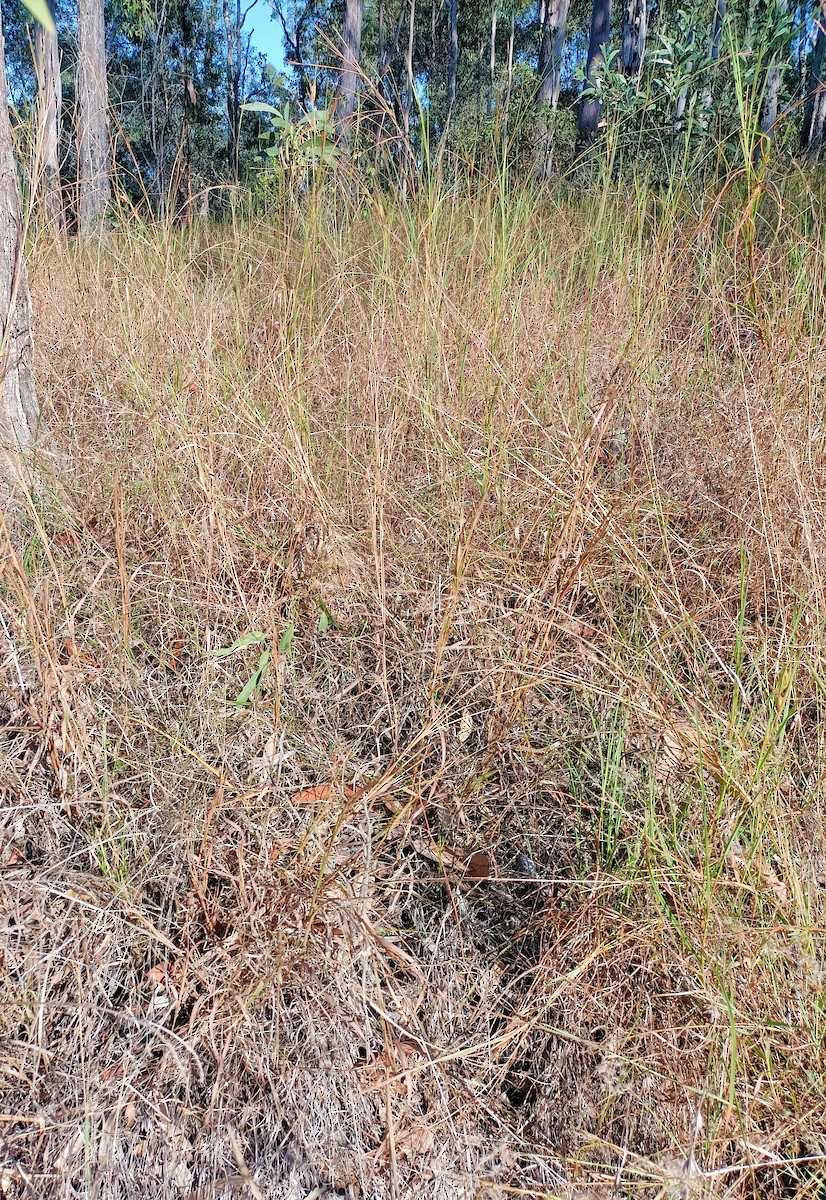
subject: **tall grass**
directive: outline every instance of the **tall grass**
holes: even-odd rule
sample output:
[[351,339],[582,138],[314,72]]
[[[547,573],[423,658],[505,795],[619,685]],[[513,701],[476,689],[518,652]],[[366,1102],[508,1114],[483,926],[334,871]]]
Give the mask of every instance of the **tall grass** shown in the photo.
[[18,487],[2,530],[3,842],[2,1177],[5,1194],[210,1196],[232,1186],[265,1196],[823,1195],[826,1153],[823,1071],[824,927],[823,633],[824,269],[820,195],[803,179],[694,210],[690,197],[649,187],[587,196],[494,184],[344,212],[325,194],[280,217],[182,229],[131,222],[101,245],[32,249],[40,383],[49,431],[36,488]]

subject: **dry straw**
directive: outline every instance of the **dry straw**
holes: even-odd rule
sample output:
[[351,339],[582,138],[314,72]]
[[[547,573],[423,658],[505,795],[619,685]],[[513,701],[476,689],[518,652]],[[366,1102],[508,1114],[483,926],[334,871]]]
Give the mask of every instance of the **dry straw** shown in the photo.
[[41,387],[57,452],[42,465],[47,484],[2,525],[2,815],[1,1194],[8,1196],[311,1197],[820,1196],[824,1187],[822,634],[823,250],[797,193],[744,250],[732,196],[700,228],[674,197],[587,200],[490,188],[477,195],[446,195],[342,216],[324,195],[287,215],[184,230],[135,225],[101,247],[35,247],[32,264]]

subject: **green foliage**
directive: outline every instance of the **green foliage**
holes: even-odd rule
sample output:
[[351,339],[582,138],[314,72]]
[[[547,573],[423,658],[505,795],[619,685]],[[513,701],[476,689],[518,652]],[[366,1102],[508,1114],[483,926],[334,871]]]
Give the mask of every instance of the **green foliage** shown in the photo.
[[710,169],[729,173],[753,161],[760,141],[760,126],[768,71],[776,62],[782,72],[791,52],[792,39],[803,34],[782,6],[773,4],[765,19],[756,24],[752,16],[732,12],[723,25],[716,50],[710,30],[698,26],[698,9],[677,11],[670,20],[665,16],[650,34],[642,70],[632,75],[623,74],[619,46],[610,47],[590,86],[584,84],[582,96],[594,96],[600,100],[603,135],[615,170],[646,168],[654,179],[668,180],[676,172],[685,176],[705,175]]
[[[574,165],[581,185],[603,166],[626,179],[643,173],[656,185],[721,178],[771,158],[773,167],[824,124],[809,118],[824,72],[815,45],[817,2],[791,5],[787,0],[728,0],[725,21],[717,24],[715,0],[684,0],[680,6],[648,5],[649,26],[631,73],[620,52],[627,9],[615,3],[603,64],[584,82],[584,60],[591,14],[590,0],[574,0],[569,9],[561,62],[561,91],[555,108],[539,108],[540,8],[523,0],[504,0],[496,6],[459,4],[456,102],[448,106],[451,39],[449,5],[365,0],[359,107],[345,157],[367,186],[414,188],[435,178],[455,180],[478,173],[541,178],[564,175]],[[287,64],[283,76],[254,51],[255,30],[243,25],[234,33],[215,0],[118,0],[107,8],[107,49],[119,184],[132,202],[162,218],[230,210],[237,201],[236,183],[249,184],[256,201],[302,194],[320,185],[341,158],[334,114],[343,5],[327,0],[277,0],[274,6],[283,28]],[[3,0],[9,86],[19,117],[18,143],[26,160],[38,137],[36,94],[28,20],[17,0]],[[74,13],[59,11],[64,101],[61,160],[69,211],[74,203]],[[601,119],[593,153],[581,157],[576,118],[582,96],[598,99]],[[53,29],[49,0],[24,0],[26,11]],[[239,110],[246,116],[235,139]]]
[[262,144],[258,164],[266,168],[279,168],[293,188],[303,190],[311,182],[317,182],[322,169],[334,163],[338,153],[335,141],[335,130],[331,111],[327,109],[312,109],[300,115],[295,115],[291,104],[287,102],[279,108],[264,102],[252,102],[243,105],[243,112],[256,113],[269,117],[269,127],[259,134],[259,140]]
[[153,9],[152,0],[119,0],[119,6],[122,16],[125,30],[137,40],[143,38],[157,23]]
[[269,669],[271,658],[271,651],[265,634],[255,631],[246,634],[236,640],[231,646],[213,651],[213,657],[220,659],[229,657],[253,645],[262,645],[263,647],[254,670],[240,692],[234,703],[238,708],[246,706],[259,690]]

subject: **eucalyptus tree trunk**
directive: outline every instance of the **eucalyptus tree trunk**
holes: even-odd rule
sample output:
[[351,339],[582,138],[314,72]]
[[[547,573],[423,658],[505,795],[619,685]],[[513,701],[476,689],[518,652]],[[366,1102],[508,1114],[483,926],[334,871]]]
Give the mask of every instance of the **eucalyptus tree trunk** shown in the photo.
[[33,441],[39,414],[32,364],[31,302],[23,250],[23,232],[19,191],[7,97],[2,22],[0,17],[0,453],[29,448]]
[[78,46],[77,78],[79,197],[79,219],[81,234],[93,232],[101,225],[111,198],[111,159],[108,117],[108,97],[103,0],[78,0],[77,42]]
[[719,60],[722,42],[723,27],[726,15],[726,0],[717,0],[712,28],[710,51],[710,56],[712,63],[716,66]]
[[403,109],[404,132],[407,144],[406,149],[408,154],[412,153],[410,145],[410,119],[413,105],[414,95],[413,49],[414,45],[415,21],[415,10],[416,0],[410,0],[408,34],[405,60],[406,86]]
[[[228,126],[228,161],[231,179],[237,183],[240,172],[240,132],[241,110],[252,37],[252,32],[244,33],[246,18],[259,0],[252,0],[243,10],[241,0],[222,0],[222,10],[226,41],[226,106]],[[300,39],[304,16],[296,22],[295,42],[296,56],[300,62]],[[303,73],[303,61],[300,65]]]
[[226,41],[226,104],[228,128],[228,163],[231,180],[237,181],[239,176],[239,165],[240,103],[241,47],[240,43],[241,31],[241,21],[240,0],[236,0],[234,14],[232,10],[231,0],[223,0],[222,9]]
[[826,125],[826,0],[818,6],[815,42],[810,64],[809,76],[802,134],[802,151],[816,161],[820,156],[824,139],[824,125]]
[[[610,34],[611,0],[593,0],[589,42],[586,64],[586,87],[592,86],[599,68],[604,60],[604,48]],[[578,120],[579,134],[583,144],[587,145],[592,142],[598,128],[600,115],[600,103],[596,97],[589,96],[581,98]]]
[[488,118],[492,117],[494,109],[494,91],[496,60],[496,36],[498,12],[497,2],[493,3],[491,10],[490,43],[487,100],[487,114]]
[[[539,14],[540,28],[540,39],[538,61],[539,86],[537,93],[537,103],[540,109],[554,114],[558,106],[561,84],[561,71],[569,0],[546,0],[540,6]],[[547,117],[543,127],[539,127],[535,171],[538,179],[547,179],[553,174],[554,148],[551,124]]]
[[[767,70],[761,122],[761,131],[763,139],[760,149],[760,156],[764,155],[770,150],[777,120],[779,97],[788,43],[785,39],[783,44],[776,47]],[[783,21],[787,13],[787,0],[776,0],[775,14],[777,21]]]
[[506,87],[503,109],[503,137],[506,145],[508,138],[508,130],[509,114],[513,80],[514,45],[515,35],[515,14],[512,8],[511,13],[510,26],[507,50],[507,64]]
[[[309,103],[310,81],[307,64],[304,58],[304,46],[306,29],[315,10],[310,0],[303,8],[286,4],[281,0],[270,0],[270,8],[281,24],[284,36],[284,46],[287,65],[296,69],[300,109],[305,110]],[[291,10],[292,21],[287,20],[288,10]],[[229,15],[226,9],[224,14],[225,24]],[[210,0],[210,4],[217,3],[217,0]]]
[[437,69],[437,13],[442,4],[442,0],[431,0],[430,20],[429,70],[434,77]]
[[37,101],[37,124],[33,174],[37,196],[44,220],[58,237],[63,237],[65,225],[60,179],[60,125],[62,98],[59,55],[57,37],[38,25],[35,34],[34,61],[38,92]]
[[538,95],[538,102],[541,107],[549,106],[553,110],[557,109],[561,85],[561,70],[565,36],[565,30],[570,0],[547,0],[541,14],[541,34],[538,66],[540,79]]
[[346,141],[350,134],[359,84],[358,70],[360,61],[364,0],[345,0],[345,9],[342,33],[342,56],[343,62],[338,86],[339,108],[338,118],[339,136]]
[[156,6],[156,19],[145,33],[144,43],[145,49],[140,58],[141,72],[147,71],[140,90],[146,98],[144,106],[149,144],[154,162],[153,178],[156,215],[162,220],[166,220],[169,197],[168,158],[166,146],[171,104],[170,78],[167,69],[167,4]]
[[449,0],[450,47],[448,65],[447,96],[448,110],[452,109],[455,102],[457,81],[459,52],[458,25],[458,0]]
[[388,37],[385,28],[385,17],[383,3],[377,5],[378,29],[378,77],[377,81],[378,109],[376,124],[376,144],[383,148],[385,141],[385,129],[390,113],[394,114],[396,127],[400,128],[405,122],[403,107],[403,91],[394,73],[393,64],[397,56],[404,24],[405,12],[405,4],[400,4],[393,39]]
[[625,0],[623,12],[620,64],[623,75],[629,77],[641,74],[644,62],[647,33],[647,0]]

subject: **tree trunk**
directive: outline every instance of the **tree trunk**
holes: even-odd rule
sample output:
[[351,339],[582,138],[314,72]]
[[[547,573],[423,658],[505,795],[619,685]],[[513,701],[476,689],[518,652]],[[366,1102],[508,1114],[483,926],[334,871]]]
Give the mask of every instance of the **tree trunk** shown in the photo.
[[[539,85],[537,95],[537,102],[540,109],[555,112],[558,106],[561,84],[561,71],[569,0],[546,0],[540,6],[540,42],[538,60]],[[535,170],[538,179],[549,179],[553,171],[553,135],[548,121],[538,130],[537,156]]]
[[[762,142],[759,151],[759,156],[765,156],[770,149],[774,136],[775,125],[777,120],[779,96],[783,73],[786,65],[785,58],[789,44],[785,40],[782,45],[777,46],[773,54],[767,71],[761,123]],[[787,11],[787,0],[776,0],[775,15],[777,21],[784,21]]]
[[570,0],[548,0],[542,12],[541,35],[539,57],[539,79],[538,102],[541,107],[549,106],[553,110],[557,109],[561,85],[561,70],[565,36],[565,30]]
[[394,114],[396,126],[400,127],[404,122],[403,111],[399,104],[403,93],[393,72],[392,64],[397,54],[404,22],[405,8],[401,4],[392,42],[388,37],[385,30],[384,7],[380,2],[378,6],[378,70],[377,91],[379,100],[375,139],[376,145],[383,148],[385,144],[385,127],[391,112]]
[[103,0],[78,0],[78,21],[77,30],[78,52],[77,75],[79,197],[80,233],[87,234],[98,228],[103,220],[111,197],[110,168],[110,145],[108,121],[108,98]]
[[494,91],[496,60],[496,36],[498,11],[496,3],[493,3],[491,11],[490,44],[487,98],[487,114],[488,118],[492,117],[494,109]]
[[148,30],[144,41],[148,44],[148,51],[141,55],[141,71],[148,67],[148,78],[142,81],[142,93],[148,97],[145,105],[148,139],[154,161],[154,171],[152,175],[154,185],[156,214],[162,221],[166,219],[169,196],[168,166],[166,146],[172,99],[170,93],[167,66],[167,9],[165,4],[160,7],[155,20]]
[[0,451],[13,451],[30,448],[33,441],[39,414],[32,365],[31,302],[23,250],[23,234],[17,172],[13,151],[13,142],[8,108],[2,24],[0,19],[0,322],[2,339],[0,343]]
[[180,184],[181,208],[187,225],[192,223],[194,212],[194,194],[192,172],[192,122],[197,119],[197,96],[192,74],[192,54],[193,24],[190,0],[181,0],[179,12],[181,35],[181,62],[182,66],[181,91],[182,128],[181,132],[182,146],[182,168]]
[[458,25],[458,0],[449,0],[450,42],[450,48],[448,64],[447,95],[448,110],[452,109],[455,102],[457,81],[459,52]]
[[[593,0],[589,43],[586,64],[586,87],[592,87],[598,69],[604,60],[604,48],[610,34],[611,0]],[[600,104],[596,97],[582,97],[580,104],[578,125],[581,140],[584,145],[591,144],[599,126]]]
[[34,61],[38,92],[38,116],[33,173],[35,188],[45,222],[59,238],[66,232],[60,181],[60,126],[62,97],[57,37],[38,25],[35,34]]
[[[310,0],[302,10],[295,9],[292,23],[288,24],[283,0],[270,0],[270,7],[282,26],[285,46],[286,65],[293,67],[296,73],[299,93],[299,108],[306,110],[309,98],[310,83],[303,55],[303,47],[305,27],[313,11]],[[228,14],[225,8],[224,17],[226,23]]]
[[410,118],[412,110],[414,97],[414,90],[413,53],[415,26],[415,0],[410,0],[408,37],[405,60],[406,80],[406,87],[403,110],[404,126],[408,154],[412,153],[410,142]]
[[629,78],[641,74],[643,66],[647,33],[647,0],[624,0],[620,64],[623,75]]
[[441,0],[431,0],[430,25],[430,72],[435,78],[437,59],[437,10],[441,5]]
[[507,78],[503,109],[503,139],[507,146],[509,113],[512,90],[513,78],[514,45],[515,37],[515,14],[512,8],[507,53]]
[[477,127],[482,120],[483,110],[483,93],[484,89],[483,82],[484,66],[485,44],[484,40],[480,32],[477,42],[477,52],[475,60],[477,64],[476,75],[476,115]]
[[[811,50],[808,37],[798,35],[794,40],[796,51],[794,92],[799,96],[805,96]],[[799,21],[803,10],[801,4],[797,4],[796,17]]]
[[344,141],[349,137],[355,108],[359,82],[358,72],[360,59],[364,0],[345,0],[345,10],[342,34],[342,53],[343,63],[338,87],[339,105],[339,135]]
[[802,151],[816,161],[819,157],[823,146],[824,126],[826,122],[826,25],[826,0],[823,0],[817,16],[817,32],[811,60],[807,96],[802,133]]
[[240,0],[236,0],[236,13],[231,15],[231,0],[223,0],[222,8],[226,39],[226,103],[228,127],[228,163],[231,180],[237,181],[239,177],[239,165],[240,97],[239,92],[240,68]]
[[712,63],[716,66],[719,60],[721,48],[723,27],[726,15],[726,0],[717,0],[711,36],[710,55]]
[[[245,19],[258,0],[252,0],[242,12],[241,0],[223,0],[222,7],[226,38],[226,103],[228,127],[228,162],[231,180],[237,183],[240,172],[240,130],[242,95],[244,90],[252,33],[248,34],[245,41],[243,35]],[[299,60],[302,17],[296,25],[295,46]],[[302,86],[302,96],[305,90]]]

